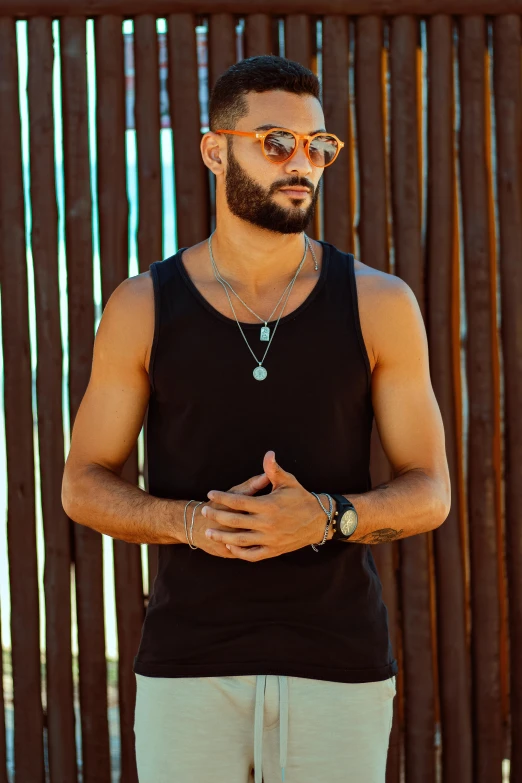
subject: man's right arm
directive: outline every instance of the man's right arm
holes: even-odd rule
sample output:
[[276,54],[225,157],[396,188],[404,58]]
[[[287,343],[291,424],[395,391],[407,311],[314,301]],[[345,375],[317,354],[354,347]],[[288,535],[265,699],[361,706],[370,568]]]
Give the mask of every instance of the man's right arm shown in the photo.
[[[90,380],[74,422],[69,453],[65,466],[62,484],[62,505],[68,516],[76,522],[112,537],[131,543],[187,544],[184,523],[184,508],[188,500],[177,500],[154,497],[121,477],[122,470],[135,444],[142,426],[150,395],[148,368],[154,329],[154,301],[150,272],[123,281],[115,290],[106,305],[96,334]],[[201,515],[202,505],[196,511],[193,533],[194,543],[209,554],[225,558],[234,558],[225,545],[206,538],[204,532],[210,523]],[[270,484],[264,473],[250,478],[228,491],[252,495]],[[187,522],[191,521],[193,505],[187,509]],[[219,504],[211,503],[205,498],[199,498],[215,508],[222,508]]]
[[149,399],[150,389],[147,367],[154,328],[154,304],[150,272],[123,281],[115,290],[106,305],[96,334],[90,380],[74,422],[69,453],[65,466],[62,485],[62,504],[69,517],[75,521],[114,538],[134,543],[156,543],[167,544],[186,543],[183,519],[183,509],[186,502],[154,497],[121,477],[121,472],[135,444],[142,426]]

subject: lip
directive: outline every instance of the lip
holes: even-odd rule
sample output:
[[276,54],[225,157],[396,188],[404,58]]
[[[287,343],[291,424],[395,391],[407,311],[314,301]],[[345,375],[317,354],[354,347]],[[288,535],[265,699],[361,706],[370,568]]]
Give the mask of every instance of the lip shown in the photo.
[[279,190],[286,193],[290,196],[294,198],[303,198],[311,192],[307,189],[293,188],[282,188]]

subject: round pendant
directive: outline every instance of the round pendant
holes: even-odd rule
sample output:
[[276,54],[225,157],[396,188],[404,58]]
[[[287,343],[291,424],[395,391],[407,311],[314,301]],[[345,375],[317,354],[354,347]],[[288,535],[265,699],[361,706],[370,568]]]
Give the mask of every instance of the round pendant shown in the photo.
[[253,374],[254,378],[259,381],[264,380],[267,376],[267,371],[264,367],[260,366],[258,366],[258,367],[254,369]]

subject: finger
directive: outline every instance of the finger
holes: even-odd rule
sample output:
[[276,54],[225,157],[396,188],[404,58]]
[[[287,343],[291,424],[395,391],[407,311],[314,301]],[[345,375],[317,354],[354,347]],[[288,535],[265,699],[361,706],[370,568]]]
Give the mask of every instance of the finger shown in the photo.
[[277,463],[274,450],[270,450],[265,455],[263,462],[264,470],[274,488],[289,486],[295,486],[296,482],[296,479],[294,475],[286,471]]
[[215,490],[211,490],[206,496],[212,501],[228,507],[234,510],[253,513],[260,510],[260,505],[263,501],[263,497],[251,497],[247,495],[237,494],[229,492],[224,492]]
[[229,491],[235,494],[239,494],[252,495],[259,490],[264,488],[271,483],[265,473],[263,473],[250,478],[244,482],[231,488]]
[[205,506],[202,511],[202,515],[210,522],[215,522],[222,526],[245,529],[245,515],[239,514],[229,510],[223,510],[215,508],[211,506]]
[[261,539],[259,531],[251,530],[245,530],[230,532],[208,528],[205,533],[206,537],[215,542],[227,545],[228,544],[240,547],[248,547],[261,545]]
[[232,545],[227,545],[233,555],[239,559],[246,560],[252,562],[256,562],[266,558],[269,556],[269,552],[268,547],[262,546],[254,546],[249,548],[239,547]]

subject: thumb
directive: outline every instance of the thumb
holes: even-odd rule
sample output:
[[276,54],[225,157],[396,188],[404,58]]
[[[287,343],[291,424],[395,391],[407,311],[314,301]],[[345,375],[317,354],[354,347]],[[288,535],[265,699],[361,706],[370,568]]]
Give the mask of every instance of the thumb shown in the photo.
[[276,462],[275,453],[272,449],[265,454],[263,462],[263,467],[266,475],[273,486],[273,488],[284,486],[289,484],[293,478],[293,475],[287,472]]

